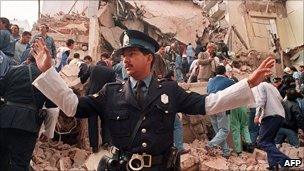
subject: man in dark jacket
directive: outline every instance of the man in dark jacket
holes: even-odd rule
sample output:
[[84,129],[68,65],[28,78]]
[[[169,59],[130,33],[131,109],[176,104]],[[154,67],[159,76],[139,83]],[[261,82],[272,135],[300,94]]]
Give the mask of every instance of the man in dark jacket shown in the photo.
[[[87,95],[92,95],[100,91],[102,88],[106,83],[115,82],[116,80],[116,76],[114,71],[106,66],[100,65],[96,65],[92,70],[87,87],[86,94]],[[98,134],[98,117],[96,114],[95,116],[89,117],[88,119],[89,139],[91,148],[92,146],[92,151],[94,152],[98,152]],[[104,119],[101,119],[102,135],[102,144],[105,145],[110,143],[110,139],[107,126],[106,125],[107,122],[104,121]]]
[[288,89],[286,92],[287,100],[284,100],[282,104],[283,104],[284,109],[285,113],[285,119],[281,127],[278,132],[275,140],[277,145],[278,144],[282,144],[285,140],[287,138],[289,143],[293,146],[298,147],[299,145],[298,132],[298,128],[297,119],[301,114],[301,110],[296,100],[297,98],[297,93],[295,89]]
[[[38,114],[38,110],[42,108],[47,99],[43,94],[31,85],[32,81],[40,75],[41,72],[38,69],[35,63],[35,59],[31,58],[32,64],[15,66],[11,67],[4,79],[0,80],[0,97],[4,99],[5,104],[0,107],[0,170],[24,171],[28,170],[29,165],[41,125],[44,119],[43,116]],[[31,72],[32,80],[30,78],[30,70]]]

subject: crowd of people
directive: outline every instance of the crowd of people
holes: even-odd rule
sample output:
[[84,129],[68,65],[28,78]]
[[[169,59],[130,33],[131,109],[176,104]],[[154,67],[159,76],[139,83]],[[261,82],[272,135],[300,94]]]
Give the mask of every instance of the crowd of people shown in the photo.
[[[220,145],[223,152],[223,156],[228,158],[231,153],[230,148],[227,143],[227,136],[231,131],[234,144],[234,150],[238,155],[244,150],[252,152],[254,148],[260,148],[266,151],[268,155],[269,168],[272,169],[289,158],[277,149],[276,144],[287,142],[294,146],[299,147],[298,131],[304,129],[304,66],[300,66],[298,71],[294,68],[286,68],[283,78],[273,77],[268,77],[259,85],[251,85],[253,82],[248,83],[252,91],[255,100],[254,104],[247,105],[248,98],[242,102],[236,100],[238,104],[235,109],[223,111],[223,109],[232,109],[228,105],[219,110],[221,104],[213,104],[215,108],[198,109],[200,104],[210,102],[211,96],[226,90],[226,96],[232,97],[237,94],[228,94],[234,91],[226,88],[241,84],[233,74],[228,53],[229,49],[223,41],[202,45],[198,41],[195,48],[190,42],[187,46],[178,42],[168,45],[161,45],[158,49],[158,44],[141,33],[131,32],[129,36],[147,42],[149,48],[135,44],[121,52],[121,48],[112,53],[106,52],[101,53],[99,60],[94,64],[91,56],[81,57],[77,52],[71,55],[74,48],[75,40],[67,39],[66,46],[57,48],[52,37],[46,33],[50,30],[46,24],[39,25],[39,33],[31,38],[31,32],[25,31],[19,36],[19,25],[11,25],[8,19],[0,17],[0,89],[1,104],[0,111],[0,170],[23,170],[28,166],[42,122],[45,122],[45,132],[49,132],[47,138],[53,138],[55,126],[59,112],[59,108],[64,111],[67,115],[79,117],[88,117],[90,147],[91,145],[93,152],[98,152],[100,147],[116,146],[126,148],[121,144],[127,140],[123,138],[123,133],[130,129],[121,121],[128,120],[129,114],[121,112],[134,109],[127,106],[120,96],[112,103],[107,93],[113,93],[113,98],[117,92],[131,93],[122,87],[112,90],[118,83],[122,86],[130,82],[133,93],[138,91],[136,80],[142,80],[147,87],[144,91],[148,91],[149,85],[148,79],[153,81],[154,77],[162,81],[185,82],[208,82],[207,90],[209,101],[194,100],[199,96],[190,93],[190,95],[184,94],[182,90],[176,88],[176,93],[182,98],[173,100],[170,93],[162,92],[160,103],[154,102],[156,107],[153,111],[164,114],[173,112],[173,117],[165,118],[163,122],[171,123],[172,127],[167,127],[162,130],[155,129],[155,136],[160,136],[157,131],[164,133],[167,137],[160,141],[168,140],[165,145],[169,144],[174,138],[174,145],[181,155],[190,151],[183,148],[182,117],[179,112],[186,114],[200,114],[211,113],[210,120],[215,133],[214,137],[209,141],[205,148],[210,155],[214,155],[214,149]],[[85,87],[85,97],[78,100],[76,105],[68,106],[71,102],[55,99],[47,92],[43,92],[37,85],[32,86],[32,82],[47,73],[43,69],[49,62],[45,59],[43,67],[36,64],[37,56],[42,57],[41,53],[46,54],[52,59],[49,65],[54,67],[56,72],[60,72],[65,65],[77,65],[79,69],[78,76],[83,84],[87,83]],[[138,65],[139,69],[147,72],[144,78],[140,78],[139,73],[131,72],[136,63],[130,57],[139,53],[145,57],[152,54],[153,62],[147,60],[149,65]],[[101,121],[102,145],[99,144],[99,132],[98,115]],[[138,147],[145,149],[151,143],[160,143],[147,140]],[[101,117],[101,114],[93,115],[97,111],[101,111],[101,105],[104,111],[111,112],[105,116]],[[102,104],[110,104],[118,108],[114,113]],[[147,125],[139,131],[144,134],[152,129],[151,125]],[[60,84],[53,90],[62,88],[59,92],[69,91]],[[178,103],[183,106],[175,106],[178,110],[170,107],[171,102]],[[110,124],[116,124],[117,128],[124,128],[117,132]],[[161,126],[157,119],[151,123]],[[101,100],[99,96],[107,97],[108,101]],[[262,67],[268,68],[270,64],[264,63]],[[160,155],[151,149],[152,155]],[[165,88],[173,85],[164,83]],[[106,85],[110,85],[107,90],[102,88]],[[149,75],[150,65],[153,76]],[[148,108],[144,103],[139,106]],[[144,92],[144,97],[146,98],[148,92]],[[135,126],[136,122],[128,121]],[[55,84],[55,80],[49,84]],[[161,87],[163,83],[157,83]],[[244,87],[240,86],[240,92]],[[96,104],[100,104],[98,110]],[[113,116],[107,116],[112,112]],[[18,120],[14,119],[22,115]],[[120,121],[123,125],[117,125]],[[192,103],[196,105],[191,108]],[[184,108],[183,104],[189,108]],[[128,132],[130,136],[132,132]]]

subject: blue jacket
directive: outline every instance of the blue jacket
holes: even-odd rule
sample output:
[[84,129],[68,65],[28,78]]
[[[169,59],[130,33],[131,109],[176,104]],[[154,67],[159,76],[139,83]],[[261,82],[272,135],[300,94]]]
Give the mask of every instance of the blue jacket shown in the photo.
[[6,55],[11,57],[14,56],[14,40],[11,34],[8,30],[0,30],[0,50]]
[[209,81],[207,87],[207,92],[208,94],[213,93],[215,93],[219,91],[223,90],[228,87],[234,84],[235,82],[233,80],[221,75],[218,75],[216,76]]

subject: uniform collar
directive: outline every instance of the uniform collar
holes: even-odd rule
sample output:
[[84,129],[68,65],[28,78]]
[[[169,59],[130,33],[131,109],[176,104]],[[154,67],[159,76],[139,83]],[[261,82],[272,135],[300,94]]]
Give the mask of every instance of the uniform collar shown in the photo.
[[[146,87],[149,88],[150,83],[152,78],[152,74],[150,74],[141,81],[144,81]],[[136,87],[137,81],[138,80],[135,80],[131,75],[130,77],[130,81],[132,89],[134,89]]]

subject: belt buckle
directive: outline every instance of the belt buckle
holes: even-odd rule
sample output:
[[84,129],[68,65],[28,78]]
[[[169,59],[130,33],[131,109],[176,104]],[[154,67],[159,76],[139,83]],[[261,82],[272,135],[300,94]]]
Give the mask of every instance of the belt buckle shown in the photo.
[[[152,156],[148,154],[144,153],[143,152],[142,156],[144,160],[144,164],[143,167],[151,167],[152,163]],[[148,159],[148,164],[145,164],[145,157],[149,158]]]

